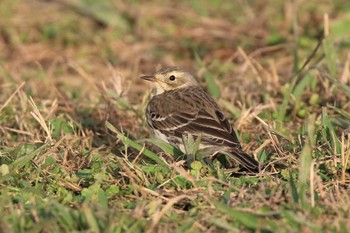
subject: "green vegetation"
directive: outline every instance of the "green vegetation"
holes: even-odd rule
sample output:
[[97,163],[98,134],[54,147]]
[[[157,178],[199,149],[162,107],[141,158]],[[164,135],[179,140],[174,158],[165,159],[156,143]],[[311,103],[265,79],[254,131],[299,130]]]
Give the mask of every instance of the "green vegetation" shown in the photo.
[[[0,232],[350,232],[350,70],[349,41],[350,3],[345,0],[279,1],[275,0],[253,1],[163,1],[66,0],[46,1],[2,0],[0,7]],[[153,73],[159,65],[176,65],[195,74],[202,86],[215,97],[236,130],[246,152],[255,155],[265,166],[261,174],[233,176],[216,161],[210,167],[197,161],[188,164],[181,153],[172,146],[151,137],[144,119],[144,110],[150,93],[148,84],[139,79],[140,75]],[[316,47],[323,35],[327,35],[316,51]]]

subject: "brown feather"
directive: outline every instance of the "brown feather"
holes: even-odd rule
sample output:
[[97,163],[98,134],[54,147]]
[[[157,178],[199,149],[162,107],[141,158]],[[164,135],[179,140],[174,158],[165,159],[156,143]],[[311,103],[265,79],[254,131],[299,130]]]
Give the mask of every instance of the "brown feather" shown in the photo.
[[152,129],[160,132],[170,139],[169,141],[176,142],[180,142],[183,135],[190,134],[196,137],[201,136],[201,143],[203,146],[218,147],[218,151],[221,149],[231,158],[237,161],[250,170],[257,170],[259,163],[253,158],[242,151],[241,146],[235,133],[232,127],[222,113],[215,101],[199,86],[188,86],[190,87],[176,89],[154,96],[148,104],[146,111],[148,122]]

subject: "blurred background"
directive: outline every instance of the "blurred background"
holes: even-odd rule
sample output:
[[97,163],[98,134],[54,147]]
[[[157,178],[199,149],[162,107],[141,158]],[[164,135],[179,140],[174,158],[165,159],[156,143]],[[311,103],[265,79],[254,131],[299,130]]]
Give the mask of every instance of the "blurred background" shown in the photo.
[[[154,1],[84,0],[1,0],[0,47],[1,76],[2,80],[20,82],[24,80],[30,82],[41,78],[52,79],[59,84],[69,83],[71,87],[80,88],[81,78],[72,64],[73,63],[94,79],[100,80],[110,78],[115,70],[128,80],[134,82],[137,87],[143,84],[137,79],[140,74],[151,73],[160,65],[176,65],[202,76],[204,67],[215,75],[218,80],[230,77],[227,81],[232,86],[242,85],[246,80],[252,85],[257,72],[263,73],[260,68],[269,73],[276,72],[277,82],[286,82],[296,68],[302,65],[324,33],[324,14],[328,14],[331,32],[340,47],[338,51],[342,61],[348,58],[345,50],[349,48],[350,3],[346,0],[329,0],[313,1],[293,0],[285,1],[269,0],[259,1],[249,0],[227,1],[222,0],[208,1]],[[53,94],[45,93],[45,89],[40,89],[41,94]],[[256,85],[266,81],[260,80]]]
[[[290,85],[292,75],[298,71],[312,54],[311,64],[322,66],[345,83],[349,82],[348,76],[350,37],[350,3],[345,0],[331,0],[309,1],[298,0],[282,1],[271,0],[257,1],[249,0],[227,1],[220,0],[210,1],[170,1],[68,0],[2,0],[0,4],[0,83],[2,87],[1,101],[5,102],[17,87],[24,82],[23,92],[48,105],[54,100],[58,100],[58,110],[75,115],[78,108],[83,110],[76,118],[83,120],[86,124],[102,122],[109,116],[115,117],[120,115],[119,124],[123,124],[137,135],[140,128],[134,121],[141,118],[143,105],[150,86],[139,79],[140,75],[153,73],[159,66],[176,65],[193,73],[204,87],[236,118],[241,117],[241,110],[256,106],[260,104],[271,110],[273,116],[275,105],[282,102],[281,96]],[[316,91],[316,105],[337,100],[330,84],[319,88],[312,88],[301,95],[301,102],[307,102]],[[105,110],[104,104],[123,97],[126,110],[141,105],[141,109],[133,120],[125,113],[119,114],[114,105],[109,105]],[[328,35],[328,42],[323,44],[320,51],[313,55],[313,51],[324,35]],[[309,110],[297,103],[296,111],[299,117],[305,117]],[[243,122],[235,124],[239,131],[244,128]],[[318,99],[321,93],[323,100]],[[245,126],[249,127],[249,121]]]
[[[4,103],[17,87],[24,81],[23,92],[44,104],[51,105],[53,100],[58,100],[58,110],[76,116],[75,118],[97,129],[96,122],[103,122],[109,116],[119,118],[114,121],[127,127],[135,135],[139,135],[140,125],[132,123],[142,118],[142,106],[150,86],[138,78],[142,75],[154,73],[160,66],[175,65],[193,73],[204,87],[236,118],[241,117],[241,111],[260,104],[274,112],[276,104],[281,103],[281,96],[290,85],[292,76],[301,68],[325,33],[330,35],[329,44],[323,44],[321,51],[316,53],[310,64],[323,65],[335,75],[343,77],[343,82],[349,82],[349,77],[342,75],[349,67],[350,3],[346,0],[331,0],[309,1],[297,0],[283,1],[271,0],[257,1],[249,0],[227,1],[220,0],[210,1],[180,1],[59,0],[2,0],[0,4],[0,79],[1,89],[0,101]],[[314,92],[324,92],[322,102],[318,98],[315,103],[335,101],[334,93],[328,90],[329,84],[325,89],[320,88],[304,93],[301,100],[307,102]],[[120,113],[112,102],[122,97],[126,109],[132,109],[135,105],[139,113],[128,116],[127,111]],[[249,121],[235,123],[239,130],[249,126]],[[301,116],[306,116],[304,106],[297,106],[296,112],[301,112]]]

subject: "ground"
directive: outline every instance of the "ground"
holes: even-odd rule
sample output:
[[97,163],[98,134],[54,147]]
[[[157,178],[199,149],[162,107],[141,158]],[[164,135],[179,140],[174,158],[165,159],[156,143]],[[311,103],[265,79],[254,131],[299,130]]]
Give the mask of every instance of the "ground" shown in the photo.
[[[0,4],[0,170],[0,232],[350,232],[350,226],[350,127],[350,27],[350,3],[345,0],[280,1],[276,0],[254,1],[249,0],[231,1],[215,0],[193,1],[45,0],[3,0]],[[202,87],[214,97],[235,129],[245,151],[255,156],[264,167],[259,174],[238,174],[224,168],[216,161],[210,166],[197,161],[190,164],[172,146],[153,139],[145,121],[144,110],[150,95],[150,85],[138,78],[166,65],[176,65],[194,74]]]

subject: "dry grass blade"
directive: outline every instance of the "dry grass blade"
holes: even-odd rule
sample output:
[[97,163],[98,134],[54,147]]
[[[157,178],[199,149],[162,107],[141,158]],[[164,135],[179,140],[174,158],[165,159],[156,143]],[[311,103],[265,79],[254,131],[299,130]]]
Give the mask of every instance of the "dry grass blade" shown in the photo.
[[262,83],[262,79],[263,79],[260,74],[260,73],[257,68],[256,68],[251,60],[245,52],[240,46],[238,49],[238,51],[243,57],[249,65],[253,71],[256,76],[256,80],[259,85],[263,84]]
[[31,114],[34,118],[40,125],[44,130],[46,133],[46,141],[47,141],[51,142],[52,140],[51,132],[49,128],[46,123],[44,118],[40,112],[33,99],[31,98],[33,97],[29,97],[29,104],[32,106],[33,110],[31,113]]
[[79,75],[85,79],[88,84],[90,84],[90,85],[96,92],[98,89],[98,88],[95,82],[94,83],[94,78],[89,75],[81,66],[74,62],[71,62],[70,65],[74,70],[78,72]]
[[12,128],[0,126],[0,128],[6,130],[17,133],[17,134],[21,134],[26,135],[33,137],[34,135],[35,134],[22,130],[20,130]]
[[338,79],[329,74],[328,72],[321,69],[317,67],[312,68],[316,70],[319,72],[320,76],[328,80],[332,83],[344,93],[349,99],[350,97],[350,87],[344,84]]
[[[271,126],[259,117],[260,116],[254,115],[255,119],[257,119],[266,129],[268,133],[275,136],[276,135],[277,135],[289,141],[290,142],[294,141],[293,140],[293,138],[289,135],[284,134],[273,129],[273,127]],[[277,140],[272,140],[272,142],[274,142]]]
[[180,196],[169,199],[169,200],[165,206],[160,210],[155,213],[154,214],[152,218],[152,223],[151,228],[146,232],[153,232],[154,227],[158,224],[160,220],[167,211],[171,209],[174,204],[179,202],[180,201],[184,199],[188,199],[192,200],[192,197],[191,197],[187,195],[180,195]]
[[0,114],[1,112],[10,102],[13,98],[19,91],[23,86],[24,86],[25,82],[22,82],[17,88],[5,102],[1,107],[0,110]]
[[350,154],[350,133],[347,134],[347,143],[345,143],[345,136],[343,131],[341,138],[341,160],[342,172],[341,181],[345,183],[346,181],[346,170],[349,162]]
[[181,166],[179,166],[175,163],[176,164],[171,164],[170,167],[172,168],[183,177],[194,185],[195,181],[195,178],[191,175]]
[[47,156],[48,156],[54,153],[54,152],[59,146],[67,137],[68,136],[63,136],[60,140],[55,143],[49,150],[42,155],[40,156],[36,159],[35,160],[36,163],[39,164],[47,158]]

